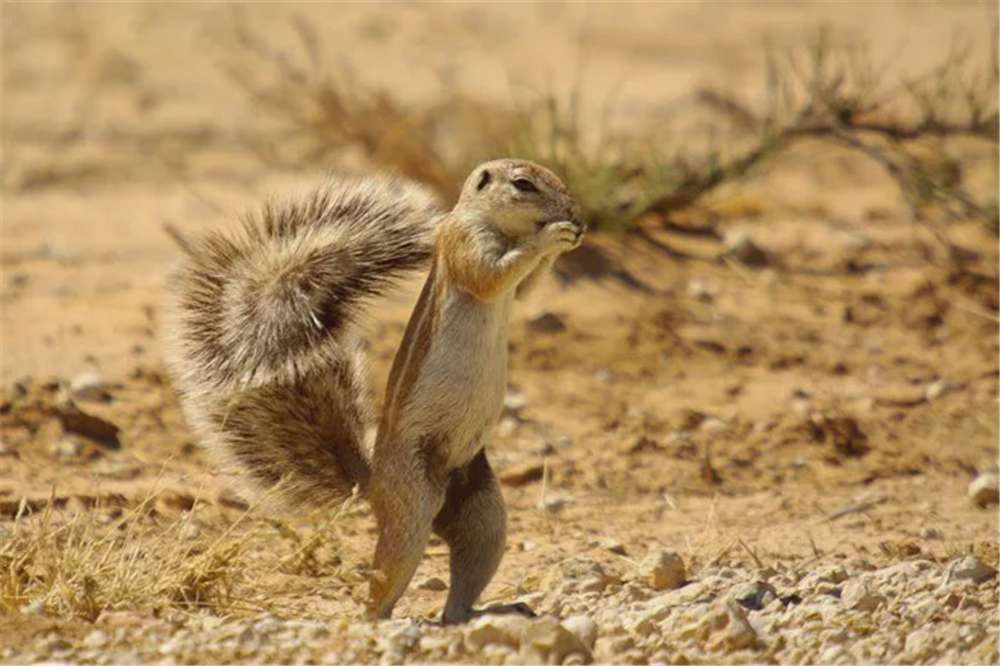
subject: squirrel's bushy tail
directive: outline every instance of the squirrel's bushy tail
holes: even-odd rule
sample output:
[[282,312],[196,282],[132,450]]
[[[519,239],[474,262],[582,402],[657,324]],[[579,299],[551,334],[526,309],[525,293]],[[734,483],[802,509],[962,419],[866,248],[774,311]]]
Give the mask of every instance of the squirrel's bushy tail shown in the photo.
[[366,485],[369,471],[365,432],[374,423],[368,404],[364,360],[353,324],[365,299],[382,293],[395,279],[423,265],[430,255],[434,227],[441,214],[432,196],[419,186],[393,179],[370,178],[331,183],[300,200],[265,206],[261,214],[247,218],[238,234],[212,233],[189,244],[184,262],[171,279],[168,361],[187,418],[201,440],[259,488],[267,488],[283,480],[284,497],[293,502],[323,502],[345,497],[355,484]]

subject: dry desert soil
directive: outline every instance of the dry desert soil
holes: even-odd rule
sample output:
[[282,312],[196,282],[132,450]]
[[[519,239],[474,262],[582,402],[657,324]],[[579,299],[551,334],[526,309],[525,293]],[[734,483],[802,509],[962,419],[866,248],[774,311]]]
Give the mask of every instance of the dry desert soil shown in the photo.
[[[370,171],[363,151],[343,149],[322,164],[269,161],[247,146],[248,135],[280,143],[280,129],[226,73],[235,55],[225,36],[238,19],[280,44],[294,42],[296,19],[314,25],[325,57],[416,109],[457,88],[487,105],[505,101],[513,85],[540,86],[577,77],[594,99],[618,87],[624,122],[643,122],[707,82],[753,100],[764,38],[790,41],[821,24],[872,40],[874,60],[895,71],[918,71],[946,55],[955,35],[972,49],[995,50],[996,9],[991,3],[767,3],[627,5],[230,4],[3,4],[3,191],[0,370],[0,662],[597,662],[998,663],[998,518],[995,500],[997,449],[997,236],[978,220],[949,223],[947,238],[970,253],[961,270],[941,260],[934,234],[914,223],[896,185],[876,163],[843,149],[811,142],[796,147],[677,217],[678,224],[714,226],[710,237],[654,229],[671,254],[630,234],[597,232],[517,314],[512,324],[510,394],[490,452],[509,506],[506,558],[482,602],[524,601],[541,617],[485,616],[462,628],[436,625],[447,582],[447,549],[435,540],[392,620],[373,625],[362,618],[374,524],[365,502],[293,516],[265,513],[207,459],[185,424],[162,363],[160,322],[166,275],[180,254],[163,225],[191,234],[232,224],[269,195],[281,196],[322,180],[328,171]],[[380,392],[420,281],[416,278],[372,310],[369,325],[375,393]],[[942,142],[933,146],[956,158],[970,193],[996,197],[996,143]],[[726,255],[727,247],[748,238],[765,253],[750,263]],[[973,482],[984,484],[980,503],[967,493]]]

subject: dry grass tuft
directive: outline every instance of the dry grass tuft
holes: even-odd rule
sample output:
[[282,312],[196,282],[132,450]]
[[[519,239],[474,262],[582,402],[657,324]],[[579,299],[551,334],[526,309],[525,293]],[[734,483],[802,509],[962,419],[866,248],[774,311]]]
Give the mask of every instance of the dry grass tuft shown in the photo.
[[[170,611],[205,611],[220,615],[267,611],[281,613],[274,600],[281,597],[269,584],[277,585],[275,573],[310,577],[339,575],[339,559],[335,525],[345,507],[315,515],[295,526],[256,515],[255,506],[228,522],[214,527],[199,521],[201,504],[168,521],[152,510],[155,492],[126,513],[109,520],[101,507],[68,515],[49,507],[35,516],[23,511],[0,538],[0,613],[15,614],[33,605],[47,615],[94,621],[107,610],[140,610],[160,614]],[[290,539],[274,543],[274,528]]]
[[647,158],[638,138],[613,135],[609,132],[610,100],[606,103],[599,137],[587,137],[582,130],[580,89],[576,88],[565,99],[552,92],[520,97],[507,109],[483,108],[479,103],[456,94],[445,96],[428,108],[408,108],[385,91],[372,88],[345,69],[330,68],[323,62],[312,27],[298,19],[292,26],[302,44],[303,58],[271,48],[263,37],[249,31],[240,21],[235,24],[233,45],[238,55],[227,68],[229,76],[262,110],[279,119],[285,128],[277,141],[258,136],[246,137],[247,144],[267,162],[288,165],[323,163],[339,152],[358,149],[372,164],[430,185],[448,202],[453,201],[465,177],[477,162],[512,155],[544,164],[557,171],[580,200],[585,218],[594,227],[610,229],[630,220],[649,206],[650,198],[664,192],[670,182],[666,168]]
[[551,92],[514,100],[509,109],[485,109],[456,93],[427,108],[407,108],[385,91],[375,89],[343,70],[338,80],[329,74],[312,28],[300,19],[293,23],[305,57],[278,50],[237,22],[234,43],[238,54],[228,72],[260,107],[277,118],[287,130],[278,142],[248,138],[255,150],[270,161],[290,164],[325,162],[334,151],[360,150],[371,163],[431,185],[449,202],[472,165],[489,157],[517,156],[537,161],[557,170],[580,200],[585,219],[597,229],[635,229],[635,221],[651,212],[663,216],[691,205],[721,185],[743,177],[802,137],[832,141],[877,161],[899,183],[917,221],[922,222],[930,205],[943,209],[948,217],[978,218],[996,229],[996,201],[978,202],[962,188],[960,169],[923,160],[910,144],[958,136],[997,142],[996,61],[979,67],[969,51],[956,47],[944,62],[923,75],[889,85],[885,73],[889,63],[875,64],[867,44],[844,40],[824,27],[796,48],[768,46],[763,108],[753,108],[723,91],[698,90],[689,103],[709,115],[704,136],[651,142],[654,127],[632,127],[627,134],[610,132],[613,104],[607,102],[600,122],[583,127],[579,86],[564,98]]

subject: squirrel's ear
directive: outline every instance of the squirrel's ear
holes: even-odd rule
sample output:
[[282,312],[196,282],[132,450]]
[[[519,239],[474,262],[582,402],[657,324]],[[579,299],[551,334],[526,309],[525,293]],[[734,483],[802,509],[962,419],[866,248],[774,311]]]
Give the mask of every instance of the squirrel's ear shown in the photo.
[[480,191],[485,188],[488,183],[490,182],[492,177],[490,172],[488,169],[484,169],[481,174],[476,189]]

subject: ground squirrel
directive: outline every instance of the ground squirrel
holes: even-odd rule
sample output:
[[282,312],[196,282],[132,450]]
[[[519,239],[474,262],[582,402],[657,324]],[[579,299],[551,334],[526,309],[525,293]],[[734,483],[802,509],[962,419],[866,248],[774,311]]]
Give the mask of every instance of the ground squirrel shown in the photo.
[[[379,178],[331,183],[304,200],[265,208],[261,216],[248,219],[239,235],[214,233],[192,244],[170,287],[174,302],[168,359],[188,422],[204,442],[234,464],[261,489],[280,485],[293,505],[345,499],[356,485],[370,501],[379,525],[368,612],[372,618],[388,618],[413,575],[433,531],[450,547],[450,588],[443,615],[444,623],[467,621],[475,612],[472,606],[495,573],[504,551],[506,518],[502,495],[484,450],[502,409],[506,386],[508,322],[514,297],[524,293],[560,254],[579,246],[584,231],[575,202],[555,174],[530,162],[508,159],[483,163],[471,173],[452,212],[439,212],[429,194],[415,185]],[[365,436],[375,422],[365,399],[367,381],[355,322],[361,304],[405,272],[423,266],[430,258],[430,271],[391,368],[384,407],[373,442]],[[528,610],[518,605],[487,610]]]

